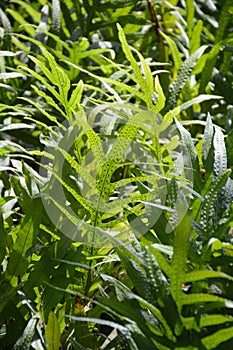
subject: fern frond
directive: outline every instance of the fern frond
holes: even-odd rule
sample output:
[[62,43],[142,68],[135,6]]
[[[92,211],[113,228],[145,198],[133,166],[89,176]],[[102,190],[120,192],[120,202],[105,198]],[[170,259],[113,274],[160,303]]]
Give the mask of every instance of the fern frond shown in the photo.
[[60,17],[61,13],[60,5],[60,1],[58,0],[52,0],[52,19],[51,28],[51,32],[57,35],[59,35],[61,26],[61,21]]
[[227,168],[227,156],[225,144],[224,139],[224,135],[219,127],[216,127],[213,140],[214,150],[214,179],[222,174]]
[[199,91],[200,93],[204,93],[207,85],[211,79],[214,67],[215,67],[218,55],[221,49],[225,47],[226,44],[231,44],[233,40],[233,39],[229,38],[231,39],[224,39],[216,43],[212,49],[210,51],[207,56],[207,58],[204,68],[203,66],[200,82],[200,86]]
[[195,11],[194,4],[192,0],[185,0],[187,12],[187,18],[186,20],[187,24],[188,36],[190,38],[192,37],[193,25]]
[[177,77],[174,82],[170,85],[169,90],[169,95],[164,111],[165,113],[175,107],[178,97],[181,91],[185,85],[188,79],[189,79],[193,69],[197,61],[203,54],[207,47],[208,46],[202,46],[200,48],[184,61],[179,70],[178,73]]
[[155,294],[154,296],[151,288],[152,284],[148,283],[148,280],[145,273],[145,269],[137,264],[136,263],[136,262],[130,259],[119,249],[115,248],[121,260],[125,267],[127,272],[130,276],[139,295],[140,296],[145,299],[149,302],[153,303],[154,300],[155,302]]
[[232,170],[228,169],[219,176],[212,185],[207,194],[205,197],[202,207],[201,212],[200,222],[203,235],[205,241],[208,240],[213,232],[213,221],[216,216],[216,210],[215,205],[219,195],[229,176],[230,176],[231,171]]
[[219,330],[216,332],[210,335],[203,338],[202,341],[203,344],[207,350],[216,349],[221,344],[233,338],[232,333],[233,335],[233,328],[232,326],[230,327],[224,327],[224,329]]
[[11,39],[12,29],[11,24],[8,18],[1,8],[0,9],[0,18],[3,25],[4,30],[3,41],[1,49],[4,50],[9,50],[10,52],[11,46]]
[[164,107],[166,99],[161,85],[160,84],[158,76],[156,76],[155,79],[155,90],[157,94],[157,99],[155,108],[153,108],[155,112],[159,113]]
[[230,13],[230,9],[232,5],[232,1],[230,0],[226,0],[222,3],[220,15],[218,20],[219,24],[216,34],[215,38],[215,42],[217,43],[224,39],[224,35],[226,31],[228,24],[231,19]]
[[176,205],[177,207],[177,201],[179,193],[179,190],[177,182],[174,176],[171,181],[168,183],[167,190],[168,195],[171,207],[174,211],[171,216],[169,220],[169,221],[171,224],[172,225],[177,223],[178,219],[178,215]]
[[13,348],[15,350],[29,350],[31,347],[32,340],[36,330],[35,328],[38,321],[39,320],[35,317],[34,317],[29,320],[25,329],[24,330],[23,334],[14,345]]
[[189,132],[183,127],[181,123],[180,123],[175,119],[176,124],[181,135],[182,140],[183,144],[183,150],[185,162],[185,167],[184,171],[186,175],[186,178],[190,180],[194,183],[194,189],[197,190],[201,187],[200,181],[200,169],[198,157],[192,138]]
[[175,71],[178,72],[182,64],[182,60],[180,56],[180,53],[175,42],[168,36],[165,33],[161,32],[161,35],[164,37],[168,44],[171,52],[174,63]]
[[72,349],[75,350],[90,350],[90,348],[88,348],[79,343],[74,337],[69,337],[69,341],[72,346]]
[[224,188],[224,195],[225,193],[224,198],[225,196],[224,201],[224,209],[225,209],[229,210],[233,200],[233,180],[230,178],[228,178],[226,184]]
[[182,288],[182,284],[185,278],[185,273],[188,251],[190,233],[191,233],[190,227],[190,223],[187,214],[179,225],[176,230],[176,235],[174,245],[174,253],[171,262],[171,266],[172,272],[170,277],[171,281],[171,292],[172,296],[176,303],[179,311],[181,311],[182,305],[182,299],[183,295]]
[[127,340],[125,336],[120,333],[116,335],[117,336],[112,339],[114,340],[107,340],[108,343],[105,347],[104,345],[104,350],[110,350],[114,349],[125,350],[130,350],[130,348]]
[[178,116],[181,112],[182,111],[187,109],[191,106],[197,104],[213,99],[220,99],[221,97],[216,95],[212,95],[202,94],[204,95],[200,95],[176,107],[172,110],[166,113],[164,117],[165,121],[167,121],[169,124],[172,123],[173,118]]
[[50,311],[48,318],[48,321],[46,326],[45,333],[46,339],[48,344],[48,348],[55,348],[59,349],[60,346],[61,348],[60,337],[61,339],[60,326],[57,317],[54,311]]
[[206,126],[205,126],[203,142],[202,147],[202,152],[203,164],[204,162],[204,165],[208,158],[210,150],[211,150],[212,142],[213,138],[214,130],[211,118],[211,117],[208,113],[207,119]]
[[198,20],[194,28],[193,27],[192,36],[190,42],[190,52],[191,54],[195,52],[201,45],[201,34],[203,27],[203,22],[200,20]]

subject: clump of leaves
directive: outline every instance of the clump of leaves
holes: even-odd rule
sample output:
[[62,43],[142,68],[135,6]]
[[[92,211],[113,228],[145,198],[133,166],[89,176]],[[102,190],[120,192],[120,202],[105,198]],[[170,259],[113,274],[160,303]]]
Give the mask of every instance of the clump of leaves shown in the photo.
[[[217,12],[218,2],[184,1],[157,2],[155,7],[137,1],[87,1],[80,3],[54,0],[50,5],[43,2],[29,4],[18,0],[10,4],[6,12],[0,11],[2,38],[0,56],[2,85],[1,126],[1,151],[0,188],[4,198],[0,199],[1,263],[0,343],[5,348],[58,348],[62,346],[75,349],[155,349],[192,348],[201,349],[221,349],[232,344],[232,275],[232,182],[230,169],[232,165],[231,138],[227,137],[225,146],[224,134],[217,124],[231,130],[231,33],[228,29],[232,17],[225,14],[232,11],[231,1],[226,1]],[[148,51],[158,58],[159,62],[147,58]],[[212,111],[202,132],[207,110]],[[213,103],[213,99],[220,100],[213,93],[224,95],[220,102]],[[156,23],[156,44],[153,28]]]

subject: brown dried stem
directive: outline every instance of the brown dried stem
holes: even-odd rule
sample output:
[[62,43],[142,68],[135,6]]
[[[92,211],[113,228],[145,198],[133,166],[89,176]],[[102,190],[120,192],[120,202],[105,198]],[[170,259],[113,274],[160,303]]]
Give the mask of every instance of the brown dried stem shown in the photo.
[[151,20],[153,24],[153,26],[158,42],[162,41],[161,40],[161,35],[160,33],[162,29],[160,24],[158,20],[158,18],[153,6],[152,1],[153,0],[147,0],[148,8]]

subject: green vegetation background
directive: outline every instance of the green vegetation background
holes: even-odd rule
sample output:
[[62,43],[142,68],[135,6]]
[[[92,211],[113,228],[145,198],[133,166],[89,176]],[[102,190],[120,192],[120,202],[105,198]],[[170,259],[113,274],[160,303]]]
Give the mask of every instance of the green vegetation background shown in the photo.
[[[231,171],[233,164],[233,5],[231,0],[146,0],[65,0],[40,1],[2,0],[0,11],[0,248],[1,269],[0,290],[0,349],[46,349],[50,350],[69,349],[125,349],[143,350],[164,349],[233,349],[233,240],[232,236],[233,218],[233,183]],[[62,187],[71,208],[83,221],[77,221],[75,216],[70,215],[58,196],[49,200],[74,226],[80,227],[84,236],[88,234],[85,222],[103,230],[125,227],[129,231],[127,237],[108,241],[102,248],[71,239],[48,216],[42,202],[41,187],[44,192],[56,185]],[[161,193],[161,185],[152,167],[152,175],[139,170],[132,164],[119,164],[118,157],[122,158],[128,140],[149,151],[157,163],[166,185],[166,196],[164,206],[156,205],[160,212],[159,220],[140,237],[134,224]],[[125,106],[119,115],[123,121],[123,126],[115,119],[110,125],[104,113],[97,115],[97,127],[92,128],[86,116],[87,110],[94,107],[98,113],[105,104],[111,112]],[[183,157],[189,159],[193,178],[190,184],[183,175],[175,171],[177,164],[174,158],[179,142],[183,142]],[[87,182],[91,192],[109,202],[107,211],[100,207],[93,208],[80,189],[80,176]],[[103,166],[99,170],[97,183],[85,165],[85,155],[91,151]],[[106,161],[100,142],[111,139],[114,134],[113,149]],[[130,194],[125,200],[116,197],[116,187],[122,184]],[[150,111],[156,127],[145,131],[146,111]],[[50,164],[59,157],[65,161],[62,175]],[[78,136],[70,150],[65,149],[65,140],[78,130]],[[151,184],[153,190],[150,197],[145,194],[146,184]],[[43,171],[39,173],[42,156],[48,160]],[[178,135],[163,133],[168,128],[177,130]],[[69,135],[63,127],[65,120],[68,126]]]

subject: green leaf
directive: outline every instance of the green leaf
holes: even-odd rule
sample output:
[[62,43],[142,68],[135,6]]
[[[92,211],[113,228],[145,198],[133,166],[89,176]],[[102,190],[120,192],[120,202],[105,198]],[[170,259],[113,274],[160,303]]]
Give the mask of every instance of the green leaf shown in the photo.
[[4,226],[3,218],[2,213],[2,209],[0,204],[0,230],[1,234],[0,245],[0,262],[2,263],[3,259],[4,260],[6,252],[7,236]]
[[13,176],[11,176],[10,181],[12,187],[15,193],[19,199],[18,198],[19,203],[23,210],[26,215],[30,209],[31,202],[31,198],[30,195],[23,185],[21,183],[19,177]]
[[60,32],[61,23],[60,22],[60,1],[58,0],[52,0],[52,19],[51,28],[51,32],[55,34],[59,34]]
[[157,94],[157,100],[156,105],[154,109],[155,112],[159,112],[164,108],[165,102],[166,101],[165,96],[163,92],[163,90],[160,84],[158,76],[156,76],[155,79],[155,90]]
[[231,13],[230,10],[232,6],[232,1],[230,0],[225,0],[222,4],[221,9],[221,11],[220,15],[218,19],[219,25],[216,32],[215,42],[217,43],[224,38],[225,32],[226,34],[227,26],[229,25],[230,17],[228,14]]
[[18,0],[13,0],[12,3],[17,4],[23,8],[23,10],[31,16],[31,18],[38,23],[39,23],[40,18],[40,14],[39,11],[35,10],[31,5],[24,1]]
[[1,20],[4,30],[3,41],[2,46],[2,50],[10,50],[11,44],[11,39],[12,29],[11,24],[8,18],[1,8],[0,9],[0,16]]
[[217,278],[215,279],[222,278],[227,279],[231,281],[233,281],[233,277],[229,275],[222,272],[215,271],[209,270],[197,270],[199,271],[195,271],[187,273],[186,273],[185,277],[184,282],[192,282],[196,281],[205,280],[209,278]]
[[[27,67],[22,67],[24,66],[20,67],[25,70],[41,82],[51,93],[58,101],[59,99],[59,93],[48,83],[46,79],[39,74],[33,70]],[[29,58],[37,65],[38,65],[46,76],[47,78],[51,78],[52,79],[50,71],[45,67],[44,63],[34,57],[29,55]],[[53,80],[52,81],[53,83]]]
[[72,109],[74,109],[76,105],[78,105],[80,103],[82,95],[83,89],[83,82],[81,79],[75,88],[72,92],[69,102],[69,107]]
[[202,147],[202,154],[204,165],[206,161],[207,161],[210,150],[211,150],[214,131],[214,130],[210,114],[208,114],[207,119],[207,120],[204,132],[204,137]]
[[0,79],[4,80],[7,79],[12,79],[17,78],[21,77],[19,78],[23,78],[25,77],[22,73],[14,72],[9,72],[11,73],[7,72],[9,73],[5,72],[7,73],[0,73]]
[[233,322],[233,318],[231,316],[227,316],[219,314],[212,314],[210,315],[203,315],[205,316],[201,317],[200,324],[201,327],[205,327],[210,326],[222,324],[230,322]]
[[182,297],[183,299],[182,285],[185,278],[185,274],[187,257],[189,244],[189,239],[191,231],[190,222],[188,216],[186,215],[178,226],[175,232],[176,232],[175,240],[174,245],[174,251],[173,256],[171,262],[171,273],[170,277],[171,281],[171,293],[178,307],[178,310],[181,310],[182,306]]
[[121,325],[115,322],[100,319],[96,318],[82,317],[78,317],[70,315],[65,315],[65,316],[70,318],[74,320],[74,321],[83,322],[93,322],[93,323],[105,325],[117,330],[127,337],[130,337],[130,333],[127,327]]
[[79,343],[75,338],[71,337],[70,336],[69,341],[72,346],[72,349],[75,350],[90,350],[90,348],[88,348]]
[[231,339],[233,339],[233,327],[225,327],[225,328],[218,331],[202,339],[202,342],[206,349],[217,349],[217,348],[220,344],[225,342]]
[[[19,98],[25,101],[26,101],[32,105],[41,112],[42,116],[43,115],[49,120],[54,123],[62,129],[65,129],[65,127],[61,124],[58,122],[57,118],[51,115],[46,111],[40,105],[34,101],[30,99],[22,97]],[[26,117],[24,118],[32,121],[50,131],[50,133],[55,135],[56,133],[51,127],[46,124],[34,119],[29,117]],[[63,115],[63,113],[65,112],[61,111]],[[49,99],[46,101],[50,101]],[[49,96],[46,97],[49,98]],[[59,110],[60,112],[60,109]]]
[[224,135],[219,127],[216,127],[213,140],[214,152],[214,172],[215,178],[221,175],[227,168],[227,156],[225,144],[224,139]]
[[[32,89],[34,90],[37,95],[43,97],[47,103],[49,105],[58,111],[58,113],[66,117],[66,115],[62,109],[62,108],[59,107],[58,103],[56,103],[56,101],[46,93],[45,92],[40,90],[37,86],[33,85],[31,85]],[[32,101],[31,104],[35,104],[34,105],[39,111],[41,108],[41,106]],[[42,114],[44,114],[47,112],[45,111],[46,112]]]
[[200,46],[201,40],[201,35],[203,28],[203,24],[202,20],[198,20],[195,26],[192,31],[192,34],[190,42],[190,52],[191,54],[195,52],[201,45]]
[[208,241],[210,237],[213,233],[213,220],[216,216],[215,211],[216,210],[215,205],[219,195],[229,176],[232,170],[228,169],[217,178],[213,184],[212,184],[205,197],[202,205],[200,221],[202,231],[204,239]]
[[197,154],[191,135],[182,125],[176,118],[175,120],[176,124],[181,135],[182,140],[183,144],[184,150],[185,168],[186,167],[185,171],[187,175],[186,175],[188,179],[192,179],[193,177],[194,185],[194,189],[196,190],[200,188],[201,187],[200,180],[200,170],[198,158]]
[[193,305],[194,303],[198,304],[207,303],[216,303],[216,306],[219,306],[220,303],[222,307],[231,308],[232,310],[233,306],[233,301],[231,300],[225,299],[225,298],[214,295],[203,293],[190,293],[192,294],[183,295],[182,299],[181,301],[183,305]]
[[18,278],[19,276],[23,277],[27,269],[28,261],[24,259],[28,249],[30,249],[36,242],[37,235],[39,231],[39,225],[41,220],[42,212],[42,204],[40,198],[33,198],[30,205],[30,210],[25,217],[21,225],[18,230],[18,235],[11,254],[11,257],[6,270],[6,276],[11,282],[12,286],[17,286],[18,282]]
[[46,339],[48,343],[47,348],[47,350],[59,350],[61,346],[60,339],[61,335],[60,333],[60,329],[58,321],[54,311],[52,311],[49,313],[48,322],[46,326],[45,333]]
[[[132,48],[132,51],[129,46],[126,40],[126,38],[123,30],[119,24],[117,24],[117,27],[119,35],[119,39],[121,42],[123,51],[126,57],[130,63],[134,73],[136,83],[140,86],[142,93],[144,96],[143,100],[146,101],[148,107],[152,107],[152,102],[151,97],[154,91],[154,82],[150,67],[149,66],[146,62],[142,55],[137,50]],[[145,78],[143,76],[139,67],[138,63],[134,57],[132,53],[134,50],[137,54],[139,58],[142,65],[143,71]]]
[[38,320],[35,316],[28,321],[27,325],[24,330],[23,334],[14,345],[13,348],[15,350],[30,350],[33,336],[34,336],[36,330],[35,328],[38,321]]
[[130,63],[132,67],[136,79],[138,83],[145,92],[146,88],[146,85],[143,77],[137,62],[134,57],[126,40],[126,38],[123,30],[119,24],[117,24],[117,27],[119,35],[119,39],[121,42],[123,51],[126,57]]
[[[199,95],[199,96],[192,99],[178,106],[165,114],[164,119],[170,124],[175,116],[178,116],[181,112],[182,111],[187,109],[193,105],[195,104],[199,104],[205,101],[207,101],[213,99],[218,99],[222,98],[220,96],[203,94],[204,95]],[[166,127],[168,126],[165,123]]]
[[14,20],[14,21],[23,26],[24,26],[24,30],[31,36],[33,37],[34,33],[35,33],[35,29],[31,26],[29,26],[27,22],[24,18],[22,14],[18,11],[14,10],[10,8],[9,7],[7,12],[8,12]]
[[188,37],[191,38],[192,36],[193,26],[195,10],[194,6],[194,2],[191,0],[185,0],[187,12],[187,17],[186,21],[187,23]]
[[167,254],[168,252],[167,250],[163,252],[164,248],[163,244],[162,247],[158,249],[156,246],[152,245],[150,248],[151,252],[152,251],[156,258],[158,262],[160,269],[168,276],[170,276],[172,273],[172,268],[170,264],[169,264],[167,260],[164,256],[160,251],[161,250],[162,250],[162,252]]
[[[140,91],[128,85],[117,80],[103,77],[101,77],[92,73],[85,69],[84,69],[80,66],[78,66],[66,60],[64,60],[64,62],[73,67],[81,71],[98,80],[102,82],[109,90],[109,92],[113,94],[114,95],[116,95],[116,92],[109,86],[112,84],[119,87],[120,88],[129,92],[133,95],[137,96],[141,100],[146,102],[147,104],[148,100],[146,96]],[[116,100],[119,101],[118,96]],[[106,85],[106,83],[109,84],[109,85]]]
[[211,80],[212,73],[216,63],[218,55],[220,51],[226,44],[230,44],[232,43],[232,39],[224,39],[226,40],[222,40],[216,43],[208,54],[206,62],[204,68],[203,66],[200,82],[200,86],[199,91],[200,93],[204,93],[207,85]]
[[203,54],[207,47],[208,46],[202,46],[195,52],[183,62],[178,72],[177,78],[176,78],[174,82],[170,85],[169,90],[170,93],[164,111],[166,112],[175,107],[178,97],[181,91],[190,77],[193,69],[198,60]]
[[182,64],[182,61],[180,53],[175,42],[168,36],[163,32],[161,32],[161,35],[164,37],[168,44],[171,51],[172,56],[174,63],[175,68],[175,72],[178,72]]

